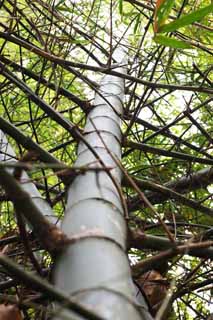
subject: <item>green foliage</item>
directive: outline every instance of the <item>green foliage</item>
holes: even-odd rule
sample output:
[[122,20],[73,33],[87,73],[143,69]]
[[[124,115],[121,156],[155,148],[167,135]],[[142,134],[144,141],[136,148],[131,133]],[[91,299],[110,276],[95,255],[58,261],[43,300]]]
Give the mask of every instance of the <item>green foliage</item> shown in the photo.
[[158,32],[158,31],[162,24],[163,26],[164,24],[164,23],[168,17],[174,5],[175,1],[175,0],[168,1],[166,0],[158,0],[156,3],[156,13],[155,11],[156,19],[155,21],[156,25],[156,32]]
[[173,48],[180,49],[191,49],[192,47],[192,46],[183,41],[178,40],[173,38],[169,38],[169,37],[157,34],[156,34],[154,38],[153,38],[155,42],[161,45],[162,45]]
[[[0,37],[1,56],[0,61],[41,99],[64,117],[69,124],[73,123],[80,131],[84,128],[86,116],[93,106],[94,93],[99,90],[99,82],[104,72],[111,72],[109,67],[114,62],[111,58],[111,52],[119,43],[128,54],[128,79],[125,80],[126,92],[124,107],[124,115],[121,119],[123,136],[129,141],[133,141],[168,152],[168,156],[124,146],[122,147],[122,163],[125,169],[132,178],[141,179],[161,185],[191,176],[200,170],[207,169],[207,165],[173,157],[169,152],[176,152],[204,159],[212,159],[212,133],[213,123],[211,93],[204,91],[212,89],[212,62],[211,41],[212,33],[211,21],[212,4],[208,1],[163,1],[156,12],[150,2],[140,0],[135,4],[130,1],[59,1],[53,5],[53,1],[33,1],[23,0],[11,4],[9,0],[1,3],[0,13],[1,17],[0,32],[7,35]],[[76,158],[76,152],[79,141],[45,112],[25,93],[3,74],[1,68],[0,73],[0,115],[13,124],[27,136],[68,166],[72,167]],[[177,241],[183,241],[187,243],[195,239],[203,239],[203,234],[213,225],[212,217],[181,203],[176,199],[169,197],[165,200],[157,200],[161,192],[155,192],[146,186],[139,189],[149,198],[157,212]],[[211,268],[209,260],[184,255],[177,255],[169,260],[169,279],[177,279],[175,286],[175,294],[195,283],[199,285],[209,277]],[[31,169],[28,173],[60,220],[65,211],[66,201],[66,186],[52,169]],[[168,240],[168,236],[156,216],[141,200],[134,188],[123,179],[123,196],[128,204],[135,199],[140,202],[136,210],[130,210],[129,226],[150,235],[160,236]],[[175,299],[173,312],[168,319],[198,319],[199,313],[206,318],[210,291],[200,286],[206,292],[203,296],[196,288]],[[12,204],[5,197],[5,191],[1,190],[0,234],[3,238],[8,231],[19,234]],[[212,189],[205,186],[182,194],[182,195],[208,208],[212,208]],[[152,249],[142,250],[131,248],[130,252],[138,261],[157,255],[160,251]],[[34,267],[26,256],[22,246],[20,251],[11,250],[11,256],[17,255],[20,263],[24,265],[27,259],[28,266],[35,272]],[[19,159],[27,151],[18,139],[11,138],[10,141]],[[25,41],[32,46],[30,50],[7,39],[8,35]],[[51,259],[45,250],[41,251],[45,268],[51,264]],[[21,294],[23,288],[20,284],[17,290],[13,288],[9,293],[17,293],[22,301],[29,297]],[[47,55],[40,55],[31,50],[35,47],[40,48]],[[153,41],[153,16],[158,28]],[[35,252],[40,250],[38,243],[33,243]],[[36,78],[26,73],[25,69],[35,74]],[[161,34],[165,32],[172,32],[172,36]],[[11,63],[19,64],[18,71]],[[76,68],[70,63],[81,63]],[[34,313],[26,308],[28,315]],[[4,62],[3,58],[9,59],[8,63]],[[39,314],[38,320],[45,318]],[[113,14],[110,18],[110,5]],[[197,310],[198,314],[190,308]]]
[[158,32],[162,33],[165,32],[172,32],[177,30],[180,28],[184,27],[193,23],[199,21],[209,14],[213,13],[213,4],[210,5],[195,11],[180,18],[170,23],[162,25],[159,27]]
[[[187,49],[191,46],[184,41],[173,39],[165,36],[161,36],[157,33],[163,33],[174,32],[181,28],[191,25],[196,22],[203,20],[203,18],[207,16],[213,12],[213,5],[211,4],[193,11],[187,14],[184,14],[182,17],[178,18],[171,22],[165,23],[174,5],[175,1],[163,1],[159,0],[161,1],[157,1],[156,5],[154,23],[154,30],[155,34],[154,41],[162,45],[178,49]],[[188,30],[186,28],[186,33]]]

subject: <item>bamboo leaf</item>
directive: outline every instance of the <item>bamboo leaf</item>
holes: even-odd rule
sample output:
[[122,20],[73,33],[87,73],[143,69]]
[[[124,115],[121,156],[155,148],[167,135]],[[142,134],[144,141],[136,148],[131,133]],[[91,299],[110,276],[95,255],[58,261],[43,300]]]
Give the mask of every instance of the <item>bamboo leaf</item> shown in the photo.
[[139,13],[136,17],[136,22],[134,28],[134,34],[136,34],[138,27],[140,23],[141,18],[140,20],[140,15]]
[[213,4],[210,5],[205,7],[201,9],[195,11],[187,15],[183,16],[183,17],[172,22],[168,24],[162,25],[159,27],[158,32],[170,32],[175,31],[180,28],[188,25],[200,20],[207,15],[213,12]]
[[119,12],[122,16],[123,12],[123,0],[119,0]]
[[183,41],[172,38],[170,38],[159,34],[154,37],[154,41],[157,43],[165,46],[174,48],[179,49],[191,49],[192,47],[190,45]]
[[175,0],[158,0],[156,4],[155,16],[154,21],[154,31],[157,32],[158,32],[159,27],[162,25],[169,15],[171,11],[174,4]]

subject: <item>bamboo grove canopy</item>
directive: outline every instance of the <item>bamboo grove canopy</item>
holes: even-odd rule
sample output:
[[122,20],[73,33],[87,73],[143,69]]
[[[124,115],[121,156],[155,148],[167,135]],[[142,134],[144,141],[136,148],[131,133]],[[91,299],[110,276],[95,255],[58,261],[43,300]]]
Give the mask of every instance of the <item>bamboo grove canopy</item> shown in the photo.
[[25,319],[147,319],[211,319],[213,283],[211,263],[213,256],[213,208],[212,204],[213,184],[213,151],[212,24],[213,3],[209,0],[198,1],[92,0],[1,0],[0,5],[0,222],[0,318],[20,320]]

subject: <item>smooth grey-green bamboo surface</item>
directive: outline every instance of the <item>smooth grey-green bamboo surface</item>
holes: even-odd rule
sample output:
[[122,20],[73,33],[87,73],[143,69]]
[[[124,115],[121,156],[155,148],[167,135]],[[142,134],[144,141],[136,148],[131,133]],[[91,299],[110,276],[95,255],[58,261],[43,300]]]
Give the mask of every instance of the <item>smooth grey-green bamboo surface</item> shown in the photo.
[[[85,304],[105,319],[124,320],[152,319],[148,313],[147,306],[142,296],[140,296],[140,303],[136,301],[136,290],[132,282],[130,269],[126,251],[126,241],[127,233],[122,202],[118,190],[106,171],[97,172],[89,171],[82,175],[77,176],[68,190],[67,206],[62,226],[63,231],[73,240],[56,262],[54,274],[55,285],[61,289],[75,297],[78,302]],[[111,173],[119,186],[121,181],[121,172],[108,150],[118,159],[121,159],[121,123],[122,107],[124,96],[124,80],[115,76],[105,75],[101,81],[99,91],[95,96],[94,107],[88,115],[84,132],[84,137],[106,167],[113,167]],[[93,167],[102,166],[96,157],[84,143],[80,141],[76,166],[88,166]],[[119,64],[115,70],[126,74],[126,62],[124,52],[117,48],[114,58]],[[81,319],[62,308],[56,307],[57,314],[54,319]]]
[[[55,223],[56,223],[57,219],[57,218],[52,210],[52,209],[45,199],[43,199],[43,198],[33,182],[32,182],[27,173],[23,170],[22,171],[20,179],[20,183],[23,189],[23,190],[27,192],[31,198],[33,202],[39,210],[50,222]],[[8,141],[4,133],[0,129],[0,161],[10,162],[15,164],[17,161],[16,155],[11,145]],[[13,169],[9,168],[6,170],[10,173],[13,173]]]

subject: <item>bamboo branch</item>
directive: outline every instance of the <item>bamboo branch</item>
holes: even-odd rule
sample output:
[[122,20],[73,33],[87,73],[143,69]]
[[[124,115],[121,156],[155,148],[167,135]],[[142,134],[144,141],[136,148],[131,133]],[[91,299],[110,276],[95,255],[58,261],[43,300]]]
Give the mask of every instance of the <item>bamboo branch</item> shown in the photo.
[[103,320],[103,318],[98,315],[92,310],[78,303],[68,295],[64,294],[64,293],[45,281],[44,279],[37,276],[24,270],[16,263],[2,254],[0,254],[0,264],[6,268],[14,277],[22,281],[27,287],[32,288],[32,287],[36,290],[46,295],[50,300],[59,302],[63,305],[67,307],[66,308],[79,315],[93,320]]
[[40,82],[40,83],[53,90],[57,91],[57,93],[62,95],[66,97],[78,105],[83,111],[87,112],[91,104],[87,101],[82,100],[73,94],[68,90],[62,87],[57,87],[55,84],[50,82],[46,79],[37,74],[30,70],[16,63],[1,55],[0,56],[0,60],[14,69],[14,70],[23,72],[24,74],[33,79]]
[[159,266],[164,262],[178,255],[189,254],[187,255],[198,256],[204,258],[213,259],[213,251],[212,249],[207,252],[207,256],[205,250],[203,255],[203,249],[210,249],[213,245],[213,241],[205,241],[203,242],[198,242],[190,243],[190,242],[183,244],[175,246],[175,247],[159,253],[149,258],[143,260],[137,263],[136,265],[132,266],[132,271],[135,276],[139,274],[141,274],[149,270],[155,269],[158,265]]
[[58,250],[61,245],[63,246],[64,240],[65,242],[67,238],[57,226],[49,222],[48,220],[35,204],[30,196],[27,192],[23,190],[21,186],[15,178],[3,168],[0,166],[0,183],[7,193],[12,201],[15,209],[18,214],[23,214],[24,216],[31,225],[35,233],[38,237],[41,243],[49,252],[53,253]]
[[189,84],[183,85],[174,85],[159,83],[148,81],[115,71],[110,68],[105,68],[93,66],[89,66],[88,64],[78,63],[72,61],[68,61],[51,54],[21,39],[4,32],[0,31],[0,37],[27,49],[42,57],[54,62],[66,68],[66,67],[81,68],[81,69],[95,71],[110,75],[119,77],[123,79],[126,79],[133,82],[139,83],[151,88],[155,88],[171,90],[179,90],[205,93],[212,94],[213,90],[209,87],[202,87],[198,86],[198,87],[187,85]]
[[[182,194],[191,192],[192,191],[200,189],[204,189],[213,182],[213,171],[212,167],[208,167],[210,168],[203,169],[192,174],[188,176],[185,176],[177,180],[168,182],[163,185],[160,185],[153,182],[141,179],[134,178],[134,180],[141,189],[146,190],[151,190],[155,192],[149,192],[145,193],[150,202],[153,204],[161,203],[169,199],[174,198],[179,192],[179,196]],[[130,198],[128,202],[130,210],[136,210],[140,205],[145,205],[138,196]],[[131,187],[126,179],[124,179],[124,185],[130,187]],[[181,201],[180,196],[175,199]],[[190,200],[185,198],[183,199],[185,202],[185,199]],[[173,190],[175,192],[173,195]],[[160,186],[164,188],[160,188]],[[167,191],[168,188],[168,193]]]
[[[210,216],[213,216],[213,209],[207,207],[200,204],[200,202],[197,202],[193,200],[187,198],[181,194],[167,187],[150,181],[139,179],[135,180],[138,186],[138,182],[139,182],[139,186],[143,188],[145,187],[157,192],[159,192],[164,195],[166,199],[172,198],[181,203],[192,208]],[[141,203],[144,203],[143,199],[142,199],[138,196],[133,198],[129,204],[129,209],[131,210],[135,210],[139,207]]]
[[[205,247],[200,250],[199,243],[198,244],[198,248],[196,248],[196,244],[194,247],[187,246],[189,247],[185,250],[184,245],[186,249],[186,245],[184,242],[180,241],[175,241],[175,244],[168,240],[167,238],[143,233],[139,230],[130,229],[129,246],[131,248],[135,248],[141,250],[145,250],[164,251],[163,253],[164,258],[166,254],[170,259],[169,252],[172,254],[172,250],[174,250],[174,253],[179,254],[182,249],[182,253],[202,258],[213,258],[213,252],[212,241],[207,241],[209,247]],[[180,248],[176,250],[176,248]],[[165,251],[163,250],[167,250],[169,251]]]
[[192,162],[205,164],[209,165],[213,165],[213,159],[207,159],[201,158],[187,154],[179,152],[170,151],[147,145],[147,144],[135,142],[133,141],[127,140],[123,142],[123,144],[124,146],[140,150],[144,152],[155,154],[167,157],[170,157],[182,160],[184,160]]

